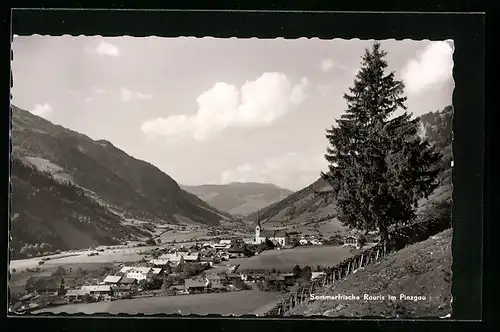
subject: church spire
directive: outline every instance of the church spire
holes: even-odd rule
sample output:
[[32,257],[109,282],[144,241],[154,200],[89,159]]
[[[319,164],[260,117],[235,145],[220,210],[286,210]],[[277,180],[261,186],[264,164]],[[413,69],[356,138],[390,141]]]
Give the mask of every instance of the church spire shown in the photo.
[[260,220],[260,209],[258,209],[257,214],[257,219],[256,226],[257,226],[261,227]]

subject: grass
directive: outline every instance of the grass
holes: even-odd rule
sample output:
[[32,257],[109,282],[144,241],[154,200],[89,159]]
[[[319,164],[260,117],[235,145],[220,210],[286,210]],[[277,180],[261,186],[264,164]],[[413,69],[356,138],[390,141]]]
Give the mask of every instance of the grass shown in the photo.
[[[386,300],[380,301],[353,301],[331,300],[315,301],[308,304],[302,304],[292,309],[290,315],[315,315],[357,317],[365,316],[413,318],[422,317],[441,317],[451,314],[451,276],[452,254],[451,250],[452,230],[449,229],[421,242],[409,246],[397,252],[391,254],[385,259],[373,265],[362,269],[342,280],[330,286],[317,290],[315,295],[335,295],[339,294],[350,295],[384,295]],[[415,296],[425,296],[426,300],[416,301],[399,301],[400,294]],[[387,300],[387,295],[393,295],[397,297],[396,301]]]
[[74,304],[40,310],[34,313],[46,312],[59,313],[82,313],[89,314],[106,312],[114,314],[120,313],[137,314],[135,313],[156,314],[160,313],[165,314],[177,313],[180,310],[182,314],[217,314],[228,315],[233,314],[237,315],[258,313],[260,308],[266,307],[278,300],[279,293],[275,293],[255,291],[243,291],[239,292],[200,294],[195,295],[173,296],[168,296],[122,300],[84,304]]
[[319,246],[315,247],[299,247],[292,249],[277,250],[265,251],[258,255],[253,257],[230,260],[228,264],[240,264],[239,270],[271,270],[274,268],[282,272],[291,271],[296,264],[302,267],[308,265],[313,269],[318,265],[325,267],[333,266],[339,263],[343,260],[353,255],[353,250],[347,247],[335,246]]

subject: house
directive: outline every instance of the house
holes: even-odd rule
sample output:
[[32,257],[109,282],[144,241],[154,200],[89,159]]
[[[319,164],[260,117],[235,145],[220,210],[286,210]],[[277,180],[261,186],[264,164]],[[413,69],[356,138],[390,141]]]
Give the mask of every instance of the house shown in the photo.
[[69,289],[65,295],[66,298],[71,301],[80,300],[85,299],[83,298],[87,295],[90,295],[90,291],[86,290],[78,289],[71,289],[70,291]]
[[136,279],[137,281],[146,280],[152,279],[154,276],[153,269],[149,267],[135,267],[132,269],[127,271],[126,273],[126,277],[132,279]]
[[260,215],[258,210],[258,215],[257,222],[255,228],[255,243],[263,243],[268,239],[275,243],[279,245],[284,246],[289,244],[289,235],[283,230],[264,230],[261,225],[260,220]]
[[104,284],[109,285],[115,285],[119,283],[119,281],[123,278],[120,276],[113,276],[109,275],[103,280]]
[[110,296],[112,293],[112,289],[110,285],[94,285],[90,286],[82,286],[80,291],[87,292],[91,295],[89,296],[97,297],[106,296]]
[[359,244],[358,238],[354,236],[347,236],[344,240],[344,245],[342,246],[352,246],[358,248],[360,247]]
[[219,244],[224,245],[228,245],[229,243],[229,245],[233,242],[229,239],[222,239],[224,240],[220,240],[219,243]]
[[174,285],[169,288],[169,289],[175,291],[177,295],[182,295],[187,294],[189,293],[185,286],[186,285]]
[[241,247],[232,247],[227,250],[229,251],[227,251],[230,257],[231,258],[235,258],[244,257],[244,249]]
[[214,263],[214,261],[213,257],[201,257],[200,260],[201,263],[205,263],[212,267]]
[[282,275],[277,274],[273,273],[274,274],[269,275],[268,280],[277,281],[283,281],[283,282],[285,281],[285,277]]
[[201,257],[200,256],[198,253],[194,253],[196,254],[192,254],[183,256],[185,262],[199,262]]
[[158,267],[162,267],[171,266],[171,262],[167,259],[152,259],[148,262],[151,264]]
[[212,247],[217,251],[228,250],[230,247],[231,249],[231,244],[216,244]]
[[201,279],[186,279],[185,282],[185,286],[189,294],[197,293],[202,292],[206,289],[209,284],[209,282],[206,278],[205,280]]
[[202,248],[211,248],[212,246],[212,244],[207,242],[205,243],[203,243]]
[[153,277],[161,276],[163,272],[163,268],[152,268],[151,273],[152,271]]
[[324,272],[312,272],[311,277],[312,280],[319,279],[325,276],[327,274]]
[[238,279],[241,280],[242,280],[242,275],[235,273],[231,273],[227,275],[227,278],[231,283]]
[[322,245],[322,242],[316,239],[312,239],[314,240],[311,240],[311,244],[316,245]]
[[124,286],[129,288],[137,284],[137,280],[132,278],[123,277],[119,282],[118,285],[120,286]]
[[285,284],[290,285],[296,284],[295,283],[295,274],[293,273],[284,273],[280,275],[283,277]]
[[114,296],[121,297],[128,293],[129,293],[130,289],[129,287],[120,285],[118,286],[112,286],[112,291]]
[[26,285],[26,290],[30,292],[34,291],[38,294],[58,295],[61,292],[65,291],[64,283],[64,279],[61,277],[52,276],[54,277],[31,277],[27,280]]
[[165,254],[160,256],[159,259],[165,260],[169,260],[171,262],[175,263],[194,262],[198,262],[200,258],[200,257],[199,253],[187,254],[189,253],[180,253],[178,252],[174,254]]
[[207,275],[206,278],[209,282],[209,286],[213,288],[216,288],[220,286],[224,286],[228,284],[228,280],[225,275],[213,274],[209,275]]

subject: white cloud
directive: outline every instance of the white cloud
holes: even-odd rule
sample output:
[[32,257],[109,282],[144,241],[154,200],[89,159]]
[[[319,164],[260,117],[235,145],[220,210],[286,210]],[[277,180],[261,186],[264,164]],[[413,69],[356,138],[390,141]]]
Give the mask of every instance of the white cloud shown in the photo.
[[408,94],[418,94],[421,92],[430,88],[438,87],[452,78],[453,58],[452,59],[453,50],[451,45],[445,41],[439,41],[435,42],[430,42],[426,49],[418,55],[417,59],[412,59],[403,67],[402,75]]
[[101,94],[101,95],[106,93],[106,90],[102,89],[98,87],[94,87],[93,86],[92,91],[97,94]]
[[335,62],[331,59],[323,59],[321,63],[321,69],[323,72],[327,72],[335,68],[342,69],[340,70],[345,70],[348,68],[344,66]]
[[142,125],[141,130],[147,134],[164,136],[185,137],[190,136],[197,140],[202,141],[207,139],[229,127],[253,127],[269,125],[289,111],[291,107],[295,106],[303,102],[306,98],[305,90],[309,83],[308,78],[302,78],[299,83],[293,84],[284,73],[265,73],[254,81],[247,81],[239,90],[236,86],[221,82],[217,83],[210,89],[204,92],[197,98],[198,110],[196,114],[191,116],[181,115],[173,115],[167,118],[159,118],[147,121]]
[[99,45],[95,50],[95,51],[98,55],[111,56],[118,56],[120,53],[119,49],[114,45],[106,42],[102,41]]
[[132,91],[123,87],[121,89],[121,100],[125,102],[132,100],[139,99],[151,99],[153,96],[149,94],[139,93],[141,92]]
[[300,189],[310,184],[318,179],[320,175],[320,171],[327,171],[327,163],[322,154],[318,155],[303,155],[295,153],[288,153],[276,157],[266,158],[262,162],[254,163],[247,163],[239,165],[234,168],[226,170],[220,174],[220,184],[227,184],[233,182],[260,182],[271,183],[294,190]]
[[85,102],[90,102],[94,99],[90,96],[87,96],[85,99]]
[[29,111],[33,114],[38,116],[43,117],[50,115],[53,111],[52,107],[49,104],[45,103],[43,104],[36,104],[34,108],[31,110]]
[[324,85],[320,84],[319,83],[318,88],[322,97],[327,97],[333,90],[333,86],[331,85]]

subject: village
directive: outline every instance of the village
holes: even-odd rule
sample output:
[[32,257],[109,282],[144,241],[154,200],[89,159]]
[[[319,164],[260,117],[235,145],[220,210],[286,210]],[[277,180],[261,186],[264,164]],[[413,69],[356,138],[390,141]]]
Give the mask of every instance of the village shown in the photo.
[[[59,266],[55,271],[30,277],[26,282],[24,294],[11,304],[13,310],[20,312],[29,312],[44,308],[76,303],[86,303],[159,296],[182,296],[205,293],[236,292],[246,290],[254,290],[276,292],[289,292],[294,288],[322,277],[326,272],[319,266],[294,266],[292,272],[273,269],[239,269],[239,264],[228,264],[233,260],[250,258],[269,250],[275,251],[314,246],[348,246],[358,249],[367,241],[360,237],[348,236],[341,239],[334,237],[327,239],[318,239],[313,236],[291,236],[287,232],[279,230],[263,230],[259,221],[255,227],[255,238],[245,239],[235,236],[189,245],[159,244],[147,250],[142,251],[142,260],[135,262],[116,262],[104,264],[97,269],[88,271],[81,268],[66,268]],[[87,256],[99,255],[100,251],[90,247]],[[45,259],[38,263],[43,266]]]

